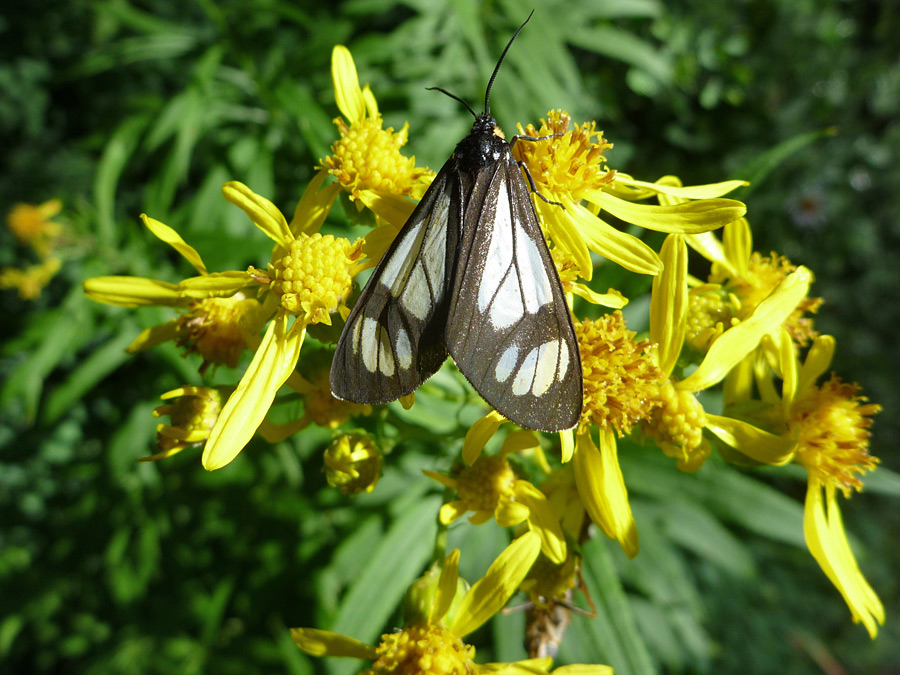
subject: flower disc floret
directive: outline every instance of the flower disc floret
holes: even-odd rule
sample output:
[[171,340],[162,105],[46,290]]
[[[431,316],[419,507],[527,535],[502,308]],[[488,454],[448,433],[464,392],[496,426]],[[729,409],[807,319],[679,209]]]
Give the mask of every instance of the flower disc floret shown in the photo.
[[650,355],[649,341],[634,342],[635,333],[626,329],[623,314],[617,311],[595,320],[586,320],[576,325],[583,370],[584,392],[584,406],[581,423],[592,424],[602,428],[612,427],[621,435],[629,432],[638,421],[648,416],[657,404],[656,393],[666,379]]
[[615,171],[607,168],[605,154],[613,145],[606,141],[594,122],[577,125],[569,131],[571,119],[567,111],[557,110],[549,113],[546,119],[541,119],[540,129],[530,124],[519,130],[521,134],[533,137],[559,136],[540,143],[523,141],[514,144],[514,154],[519,161],[524,161],[540,189],[554,195],[566,194],[577,200],[585,190],[602,188],[614,179]]
[[702,353],[706,351],[712,341],[733,325],[735,316],[732,305],[726,300],[722,291],[714,290],[690,294],[688,310],[686,320],[685,341],[687,345],[696,351]]
[[302,234],[290,243],[287,253],[270,264],[269,276],[272,281],[271,290],[280,296],[282,307],[289,312],[303,317],[307,323],[331,323],[330,314],[338,309],[348,297],[352,287],[354,262],[352,254],[355,245],[346,239],[317,233],[310,235]]
[[709,443],[704,441],[703,430],[705,423],[705,410],[690,390],[677,389],[671,381],[667,381],[658,391],[658,406],[644,426],[649,436],[657,440],[665,454],[679,460],[679,467],[685,470],[694,470],[702,465],[711,450]]
[[516,476],[505,457],[501,456],[490,456],[482,455],[473,465],[462,470],[457,480],[457,491],[459,499],[465,506],[465,510],[474,511],[485,511],[492,512],[502,500],[510,500],[514,498],[514,488]]
[[852,490],[861,490],[863,484],[858,475],[874,469],[879,460],[869,454],[868,449],[872,416],[882,409],[876,404],[866,403],[866,398],[858,395],[859,385],[842,382],[836,375],[821,386],[810,387],[791,407],[788,429],[798,440],[797,461],[824,484],[832,484],[841,489],[845,497],[849,497]]
[[408,123],[398,132],[394,133],[392,128],[383,129],[381,116],[363,118],[352,125],[347,125],[341,117],[334,120],[342,137],[331,146],[332,155],[324,159],[324,165],[328,172],[336,177],[342,188],[351,193],[351,198],[357,198],[361,190],[370,190],[381,193],[412,196],[417,183],[428,173],[427,168],[416,168],[415,157],[406,157],[399,150],[408,141]]
[[192,302],[187,311],[177,319],[178,346],[188,345],[189,351],[200,354],[203,359],[202,374],[210,364],[223,364],[233,369],[238,366],[242,352],[249,347],[246,323],[247,314],[256,314],[260,305],[255,299],[249,299],[240,294],[224,298],[208,298]]
[[363,671],[367,675],[467,675],[474,670],[474,647],[465,644],[446,629],[437,625],[422,625],[411,625],[399,632],[382,635],[382,640],[377,649],[378,657],[370,669]]

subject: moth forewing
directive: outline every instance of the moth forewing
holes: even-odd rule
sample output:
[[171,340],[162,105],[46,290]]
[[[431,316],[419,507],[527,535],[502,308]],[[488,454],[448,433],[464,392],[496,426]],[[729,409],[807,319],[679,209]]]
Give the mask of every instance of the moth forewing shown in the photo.
[[439,369],[448,355],[442,339],[458,236],[460,213],[458,176],[453,172],[451,159],[439,173],[375,269],[349,316],[337,345],[330,376],[331,392],[338,398],[360,403],[387,403],[412,392]]
[[579,352],[571,318],[559,278],[542,233],[522,172],[512,157],[506,142],[485,130],[484,144],[490,148],[489,156],[498,158],[480,167],[475,158],[460,158],[460,166],[476,167],[470,199],[464,213],[459,258],[451,296],[445,338],[447,347],[457,366],[483,398],[505,416],[524,427],[556,432],[576,425],[582,409],[582,381]]

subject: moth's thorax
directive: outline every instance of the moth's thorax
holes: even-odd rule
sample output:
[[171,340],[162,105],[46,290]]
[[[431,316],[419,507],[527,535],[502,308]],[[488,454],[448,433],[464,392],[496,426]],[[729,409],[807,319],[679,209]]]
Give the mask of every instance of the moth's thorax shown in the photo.
[[508,151],[508,146],[494,118],[490,114],[486,113],[477,117],[470,134],[457,145],[454,156],[461,171],[473,173],[485,166],[498,162],[504,153]]

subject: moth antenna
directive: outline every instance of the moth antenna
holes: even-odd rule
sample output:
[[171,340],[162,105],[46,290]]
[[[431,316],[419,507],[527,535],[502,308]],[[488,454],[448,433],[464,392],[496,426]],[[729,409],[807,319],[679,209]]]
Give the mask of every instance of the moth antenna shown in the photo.
[[510,39],[502,53],[497,63],[488,83],[485,95],[485,100],[484,111],[486,115],[490,113],[488,102],[491,89],[500,67],[505,57],[513,42],[524,27],[532,17],[534,12],[534,8],[527,18],[519,27]]
[[468,104],[468,103],[459,97],[440,87],[427,87],[426,90],[436,90],[459,102],[463,104],[468,111],[477,119],[478,115]]

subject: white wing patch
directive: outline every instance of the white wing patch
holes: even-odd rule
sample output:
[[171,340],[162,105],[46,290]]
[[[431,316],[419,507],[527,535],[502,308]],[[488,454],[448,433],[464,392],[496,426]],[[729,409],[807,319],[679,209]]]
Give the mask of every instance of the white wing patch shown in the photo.
[[358,329],[362,351],[362,360],[365,367],[368,371],[373,373],[378,370],[387,377],[393,376],[395,369],[394,358],[387,330],[376,320],[365,316],[360,323],[361,329]]
[[516,247],[516,261],[522,277],[525,282],[522,287],[522,293],[528,313],[533,314],[537,312],[540,307],[552,301],[552,292],[550,282],[543,265],[543,261],[536,245],[527,235],[519,222],[516,222],[515,235]]
[[495,218],[490,231],[490,241],[478,293],[478,307],[482,312],[486,311],[511,267],[514,249],[512,219],[508,194],[506,190],[505,178],[501,177],[500,184],[500,197],[497,203]]
[[398,329],[396,339],[396,353],[397,361],[401,369],[408,370],[412,362],[412,353],[410,340],[406,330],[401,327]]
[[423,266],[420,261],[414,268],[409,278],[409,282],[401,295],[401,300],[405,309],[416,318],[424,321],[433,305],[432,298],[426,278],[426,274]]
[[396,248],[392,257],[381,274],[380,283],[391,291],[392,295],[396,295],[398,288],[408,278],[408,268],[411,263],[409,256],[410,251],[419,238],[424,228],[425,221],[422,221],[405,235]]
[[515,369],[518,360],[519,348],[517,344],[513,343],[504,351],[497,363],[494,374],[498,382],[505,382]]
[[546,393],[555,381],[562,379],[567,369],[569,359],[568,350],[564,342],[557,340],[552,340],[531,349],[525,357],[517,373],[512,385],[512,393],[517,396],[521,396],[530,393],[538,397]]

